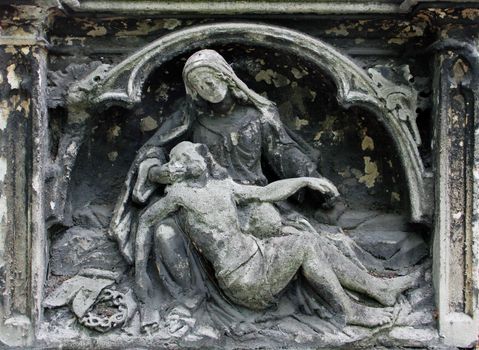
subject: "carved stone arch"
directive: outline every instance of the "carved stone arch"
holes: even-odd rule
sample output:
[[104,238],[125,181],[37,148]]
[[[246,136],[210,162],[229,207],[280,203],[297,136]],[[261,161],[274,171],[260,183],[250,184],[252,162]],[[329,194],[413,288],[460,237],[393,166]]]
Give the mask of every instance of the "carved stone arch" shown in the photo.
[[420,139],[415,120],[416,114],[416,96],[413,89],[405,85],[398,85],[385,78],[377,71],[371,69],[367,72],[346,56],[331,46],[315,38],[290,29],[271,25],[244,23],[220,23],[197,26],[177,31],[162,37],[136,52],[112,68],[106,65],[100,66],[83,80],[72,86],[69,92],[70,109],[75,110],[82,109],[88,106],[118,104],[131,106],[141,101],[143,87],[150,73],[165,63],[179,55],[196,48],[203,48],[209,45],[235,43],[259,46],[293,54],[306,60],[317,66],[332,78],[337,88],[337,98],[340,105],[344,107],[359,106],[372,112],[386,129],[394,142],[403,166],[409,194],[411,222],[429,222],[432,207],[428,204],[428,175],[425,170],[418,149]]

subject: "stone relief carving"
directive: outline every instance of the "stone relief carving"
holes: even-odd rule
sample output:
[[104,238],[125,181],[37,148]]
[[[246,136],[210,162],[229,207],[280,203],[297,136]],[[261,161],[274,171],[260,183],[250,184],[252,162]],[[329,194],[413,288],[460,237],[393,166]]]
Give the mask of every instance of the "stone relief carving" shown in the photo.
[[[49,308],[58,308],[69,304],[82,325],[101,332],[119,328],[129,335],[149,334],[155,339],[184,339],[185,343],[208,339],[218,341],[223,333],[235,339],[249,339],[256,343],[280,330],[279,341],[336,345],[367,338],[387,327],[425,315],[412,312],[418,301],[423,302],[430,290],[427,261],[420,267],[414,266],[427,255],[424,242],[418,235],[402,233],[403,241],[392,247],[383,247],[380,242],[362,242],[345,234],[341,227],[348,227],[359,232],[376,231],[388,237],[387,223],[399,220],[395,216],[347,212],[341,202],[337,188],[317,171],[315,162],[302,146],[301,140],[282,123],[274,103],[251,89],[239,78],[223,57],[213,50],[201,50],[192,55],[185,64],[182,72],[187,98],[175,106],[175,110],[136,154],[108,225],[96,214],[99,229],[107,233],[118,242],[118,248],[131,270],[129,277],[125,277],[126,266],[113,266],[108,270],[97,270],[88,266],[78,271],[77,276],[62,283],[46,299],[44,305]],[[78,109],[90,95],[91,89],[86,82],[103,78],[107,82],[97,89],[104,89],[113,73],[98,74],[98,69],[73,88],[69,114],[89,118],[89,111]],[[271,168],[277,181],[270,181],[263,171],[265,166]],[[416,287],[416,297],[402,292]],[[385,103],[389,113],[396,113],[398,109]],[[69,160],[70,170],[75,158],[73,148]],[[313,214],[304,209],[313,202]],[[376,80],[386,84],[386,79],[375,76]],[[76,140],[73,147],[78,148],[82,142]],[[392,93],[380,97],[387,101]],[[296,340],[298,331],[304,339]],[[406,122],[414,124],[411,116]]]
[[[71,168],[74,164],[78,150],[86,136],[87,132],[84,126],[91,118],[89,112],[90,106],[118,104],[126,106],[133,106],[141,101],[143,86],[151,72],[180,53],[202,46],[232,42],[263,46],[274,50],[283,51],[302,57],[328,72],[337,87],[337,98],[340,104],[347,108],[358,106],[372,111],[390,134],[395,144],[405,172],[409,194],[411,218],[413,222],[429,222],[432,208],[429,199],[430,176],[425,170],[417,148],[420,141],[415,122],[414,92],[409,88],[373,73],[374,79],[352,61],[328,45],[312,37],[287,29],[275,26],[244,23],[221,23],[204,25],[176,31],[157,40],[110,69],[108,65],[101,65],[81,80],[70,86],[67,99],[69,114],[69,131],[62,138],[58,152],[60,159],[66,159],[57,188],[63,189],[51,193],[51,202],[57,203],[53,212],[53,222],[65,221],[63,209],[66,201],[62,196],[66,191],[70,177]],[[394,92],[385,95],[383,90]],[[377,79],[381,79],[379,86]]]
[[[418,94],[414,87],[409,83],[412,77],[407,66],[402,66],[399,72],[394,72],[390,67],[376,67],[368,69],[368,73],[375,83],[378,89],[379,95],[385,102],[387,109],[406,125],[407,129],[418,146],[421,146],[421,137],[416,122],[416,114]],[[392,84],[391,79],[385,78],[395,73],[403,83]]]

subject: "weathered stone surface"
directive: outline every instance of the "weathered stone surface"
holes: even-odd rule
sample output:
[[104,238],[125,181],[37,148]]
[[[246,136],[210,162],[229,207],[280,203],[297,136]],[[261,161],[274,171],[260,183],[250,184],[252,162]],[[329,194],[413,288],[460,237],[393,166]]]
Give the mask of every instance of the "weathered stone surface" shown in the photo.
[[103,232],[95,229],[93,225],[92,230],[76,226],[69,229],[60,235],[52,244],[50,265],[51,273],[60,276],[72,276],[86,268],[95,268],[115,272],[123,272],[127,266],[117,249],[116,242],[110,241]]
[[78,317],[82,317],[94,302],[96,298],[104,288],[113,284],[114,280],[104,279],[94,279],[82,276],[76,276],[64,282],[47,296],[43,303],[46,308],[54,308],[66,305],[72,302],[73,310]]
[[381,214],[372,217],[359,225],[355,228],[359,231],[366,232],[391,231],[403,231],[408,232],[410,227],[408,219],[404,216],[395,214]]
[[425,305],[431,305],[433,302],[434,292],[432,286],[427,285],[416,289],[409,292],[408,293],[408,299],[410,303],[412,308],[415,309],[422,307]]
[[[479,8],[473,1],[448,2],[379,0],[374,3],[342,1],[287,2],[282,0],[233,2],[215,1],[215,6],[199,1],[21,1],[0,7],[0,161],[0,342],[13,346],[96,348],[129,347],[183,347],[268,348],[287,347],[332,348],[472,347],[476,344],[479,319],[477,276],[479,220],[478,142],[479,58],[477,45]],[[127,264],[118,252],[149,245],[134,238],[129,246],[118,245],[105,238],[114,204],[124,183],[135,183],[136,153],[159,130],[173,130],[186,120],[169,118],[185,106],[198,108],[185,96],[181,68],[193,51],[209,47],[220,52],[245,84],[261,96],[274,102],[289,136],[312,161],[306,168],[315,168],[336,185],[348,210],[335,223],[334,213],[303,192],[290,199],[289,206],[278,204],[282,220],[273,220],[274,210],[257,209],[254,220],[245,220],[247,231],[265,240],[266,225],[283,221],[300,232],[314,231],[327,242],[322,249],[329,254],[325,268],[340,257],[354,263],[348,270],[358,276],[368,270],[379,276],[407,273],[429,253],[433,256],[434,293],[430,271],[420,278],[419,286],[400,294],[392,316],[395,323],[373,329],[339,324],[307,288],[302,271],[293,277],[277,306],[261,314],[214,305],[203,311],[205,300],[235,304],[216,289],[214,271],[188,235],[175,242],[171,230],[152,228],[153,253],[138,259],[147,263],[156,295],[152,304],[160,321],[160,330],[142,325],[144,307],[133,315],[135,300],[147,288],[134,279],[136,267],[126,273]],[[94,326],[95,322],[105,322],[114,308],[100,306],[83,328],[71,311],[80,315],[97,300],[100,287],[90,281],[110,280],[127,299],[129,323],[124,327]],[[279,161],[280,167],[263,152],[258,162],[268,182],[298,176],[285,173],[303,166],[296,156],[293,163]],[[57,294],[64,306],[43,310],[42,298],[74,275],[93,287]],[[250,131],[226,130],[233,125],[228,123],[218,132],[227,136],[212,145],[235,151],[238,144],[246,160],[253,154],[243,141]],[[347,298],[368,305],[378,305],[363,296],[375,287],[365,282],[367,292],[347,292]],[[168,196],[159,185],[148,205]],[[343,276],[340,288],[362,289]],[[141,200],[132,206],[139,216],[146,207]],[[112,333],[98,336],[84,327]],[[242,88],[232,91],[235,99],[241,99]],[[164,156],[180,140],[165,146]],[[148,154],[163,164],[169,159]],[[239,14],[249,14],[245,24]],[[219,318],[226,327],[215,327]],[[135,233],[134,224],[126,229]],[[161,255],[165,260],[149,259]],[[137,199],[146,193],[134,193]]]
[[399,327],[395,327],[388,333],[389,339],[382,338],[382,343],[387,346],[391,346],[412,347],[422,348],[437,345],[439,345],[439,336],[437,330],[430,328]]
[[428,255],[429,250],[424,240],[420,234],[414,232],[396,231],[391,231],[387,230],[381,231],[363,231],[358,229],[348,233],[351,238],[361,247],[370,253],[374,256],[385,260],[384,265],[386,268],[399,269],[410,266],[415,264]]
[[407,240],[415,238],[414,233],[399,231],[362,231],[357,230],[349,232],[349,235],[363,248],[375,256],[384,259],[389,259],[398,252]]
[[380,212],[371,211],[367,211],[347,210],[338,218],[337,224],[344,229],[347,230],[355,229],[359,225],[367,221],[376,216],[380,215]]
[[79,226],[99,229],[108,227],[111,218],[112,212],[112,208],[108,206],[104,205],[89,205],[79,209],[73,214],[73,219],[75,224]]

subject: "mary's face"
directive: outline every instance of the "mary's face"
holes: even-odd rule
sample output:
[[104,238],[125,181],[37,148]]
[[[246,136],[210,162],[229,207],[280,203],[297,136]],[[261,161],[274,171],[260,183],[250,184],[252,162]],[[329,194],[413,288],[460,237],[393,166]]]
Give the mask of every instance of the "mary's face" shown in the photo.
[[188,79],[190,84],[201,97],[205,100],[211,103],[218,103],[223,101],[228,91],[228,86],[225,81],[219,78],[211,68],[204,67],[200,67],[191,71],[188,75]]

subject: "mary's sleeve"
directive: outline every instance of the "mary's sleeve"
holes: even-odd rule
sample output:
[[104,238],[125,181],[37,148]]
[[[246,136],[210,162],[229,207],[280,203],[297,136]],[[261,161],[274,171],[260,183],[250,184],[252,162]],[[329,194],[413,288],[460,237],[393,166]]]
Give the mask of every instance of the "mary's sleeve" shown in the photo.
[[119,248],[126,260],[131,264],[133,263],[135,254],[134,249],[136,226],[140,212],[145,206],[158,185],[150,182],[148,179],[148,172],[151,167],[165,162],[166,158],[163,148],[166,144],[179,141],[180,138],[185,136],[191,127],[192,119],[192,115],[187,110],[186,105],[183,101],[175,106],[176,111],[171,115],[167,119],[154,134],[141,148],[138,152],[128,172],[123,186],[115,207],[109,230],[109,236],[116,240],[119,244]]
[[313,150],[305,149],[310,146],[304,145],[302,146],[290,136],[280,120],[279,115],[276,108],[272,107],[264,116],[262,122],[262,154],[266,159],[268,164],[278,177],[282,179],[307,176],[316,177],[321,177],[316,169],[316,165],[319,155]]
[[129,170],[120,194],[117,201],[109,227],[109,236],[117,240],[120,250],[127,261],[131,264],[134,259],[134,241],[132,232],[135,232],[135,226],[140,212],[150,196],[156,189],[157,185],[152,183],[142,174],[155,164],[160,164],[165,162],[165,157],[163,149],[159,147],[152,146],[150,147],[142,148],[138,153]]

